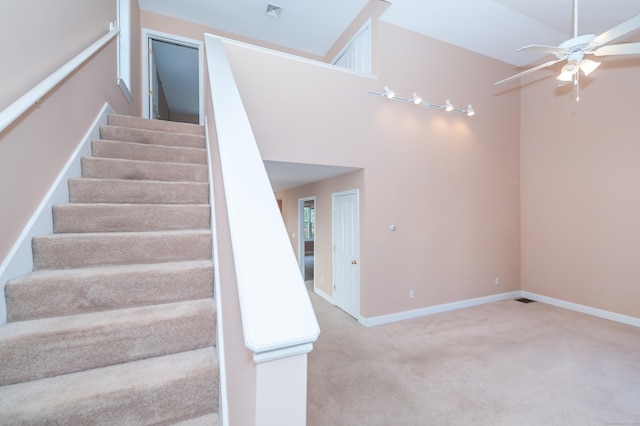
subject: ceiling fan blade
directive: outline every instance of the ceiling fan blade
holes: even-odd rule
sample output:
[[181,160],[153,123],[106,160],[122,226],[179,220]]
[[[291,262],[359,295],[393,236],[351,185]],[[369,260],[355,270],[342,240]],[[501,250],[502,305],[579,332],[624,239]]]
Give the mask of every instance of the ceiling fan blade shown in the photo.
[[589,43],[591,47],[596,47],[610,42],[614,40],[640,28],[640,14],[601,34],[596,37]]
[[603,46],[596,50],[592,52],[595,56],[619,55],[632,54],[640,54],[640,42],[635,43],[629,43],[613,45],[609,45]]
[[494,85],[498,85],[518,78],[543,68],[547,67],[556,63],[564,59],[555,59],[524,71],[520,73],[507,78],[495,83]]
[[553,46],[539,45],[530,45],[519,48],[518,51],[525,51],[529,52],[549,54],[553,54],[557,55],[566,53],[565,49],[560,47]]

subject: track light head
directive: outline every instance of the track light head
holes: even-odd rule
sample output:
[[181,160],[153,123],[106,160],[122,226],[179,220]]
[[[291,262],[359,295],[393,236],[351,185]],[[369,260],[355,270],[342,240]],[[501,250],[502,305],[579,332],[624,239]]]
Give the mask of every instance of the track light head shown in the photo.
[[453,110],[454,108],[450,100],[448,99],[447,99],[444,106],[444,110],[448,112],[454,111]]
[[387,86],[385,86],[384,89],[384,96],[388,99],[392,99],[395,95],[394,91],[392,90]]
[[411,101],[415,104],[418,105],[422,103],[422,98],[415,92],[413,92]]
[[475,112],[471,104],[469,104],[467,109],[466,112],[467,116],[469,116],[470,117],[475,115]]

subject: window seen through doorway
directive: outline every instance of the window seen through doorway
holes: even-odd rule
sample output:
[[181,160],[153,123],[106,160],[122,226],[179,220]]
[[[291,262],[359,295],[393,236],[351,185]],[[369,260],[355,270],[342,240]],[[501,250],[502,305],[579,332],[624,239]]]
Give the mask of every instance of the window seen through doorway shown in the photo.
[[315,210],[314,206],[307,206],[305,205],[303,213],[304,215],[304,232],[305,240],[315,240]]

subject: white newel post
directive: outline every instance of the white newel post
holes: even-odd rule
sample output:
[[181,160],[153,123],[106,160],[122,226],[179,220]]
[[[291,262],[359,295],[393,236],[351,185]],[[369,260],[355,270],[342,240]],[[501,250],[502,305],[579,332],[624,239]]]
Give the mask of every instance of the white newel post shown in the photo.
[[256,412],[256,426],[269,426],[273,425],[286,426],[298,426],[306,424],[307,369],[307,353],[299,355],[257,363]]

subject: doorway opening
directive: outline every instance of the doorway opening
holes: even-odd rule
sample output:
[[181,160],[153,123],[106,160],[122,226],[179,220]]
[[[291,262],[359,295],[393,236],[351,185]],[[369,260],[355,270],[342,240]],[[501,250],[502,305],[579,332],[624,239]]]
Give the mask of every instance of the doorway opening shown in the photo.
[[147,52],[143,57],[143,117],[147,118],[200,124],[204,123],[203,92],[203,49],[202,42],[162,33],[143,30],[143,52]]
[[316,201],[315,197],[300,198],[298,202],[299,224],[299,228],[298,232],[299,238],[299,245],[298,250],[300,263],[300,267],[305,283],[312,288],[314,287],[315,255],[315,247]]

